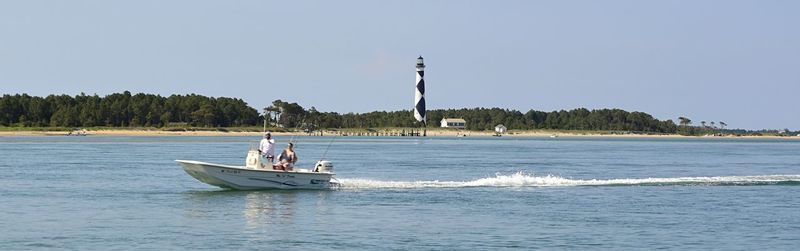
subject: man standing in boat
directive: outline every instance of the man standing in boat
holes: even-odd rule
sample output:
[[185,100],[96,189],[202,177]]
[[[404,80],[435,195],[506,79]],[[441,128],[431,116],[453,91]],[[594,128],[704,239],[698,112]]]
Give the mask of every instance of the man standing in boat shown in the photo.
[[271,132],[266,132],[263,139],[260,142],[259,146],[259,150],[261,157],[261,167],[268,166],[264,163],[268,163],[271,168],[274,158],[274,148],[275,140],[271,136]]

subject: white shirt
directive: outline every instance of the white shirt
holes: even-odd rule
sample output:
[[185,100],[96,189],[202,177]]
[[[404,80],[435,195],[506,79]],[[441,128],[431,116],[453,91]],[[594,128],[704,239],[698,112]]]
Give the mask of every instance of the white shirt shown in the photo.
[[260,141],[259,150],[261,151],[262,155],[269,156],[274,156],[274,148],[275,140],[273,139],[267,139],[265,138]]

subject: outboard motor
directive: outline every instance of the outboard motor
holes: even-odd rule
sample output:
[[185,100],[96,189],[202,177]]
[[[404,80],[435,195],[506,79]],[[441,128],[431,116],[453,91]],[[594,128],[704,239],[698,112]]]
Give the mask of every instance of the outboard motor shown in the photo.
[[316,164],[314,170],[314,172],[325,172],[332,173],[333,171],[333,165],[331,161],[323,160],[316,162]]

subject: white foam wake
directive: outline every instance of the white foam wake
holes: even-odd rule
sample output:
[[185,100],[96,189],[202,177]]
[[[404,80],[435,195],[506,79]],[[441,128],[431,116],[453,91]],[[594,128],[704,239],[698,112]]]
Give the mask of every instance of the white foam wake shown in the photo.
[[351,179],[345,178],[339,179],[337,187],[341,189],[367,189],[390,188],[396,189],[413,188],[450,188],[473,187],[550,187],[573,186],[622,186],[695,185],[800,185],[800,175],[773,175],[751,176],[731,176],[697,177],[653,178],[607,179],[570,179],[552,175],[542,176],[536,176],[522,172],[518,172],[510,175],[497,174],[493,177],[483,178],[470,181],[385,181],[366,179]]

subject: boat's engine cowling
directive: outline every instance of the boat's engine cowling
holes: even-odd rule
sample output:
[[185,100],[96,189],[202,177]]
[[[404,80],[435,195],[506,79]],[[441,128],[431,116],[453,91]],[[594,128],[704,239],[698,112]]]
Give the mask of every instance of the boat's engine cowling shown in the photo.
[[321,160],[323,161],[318,161],[314,169],[315,172],[333,172],[333,165],[331,161]]

